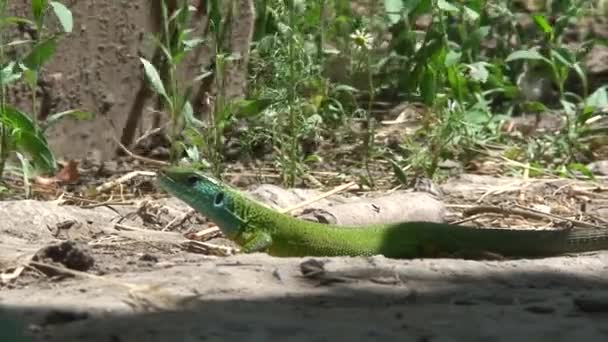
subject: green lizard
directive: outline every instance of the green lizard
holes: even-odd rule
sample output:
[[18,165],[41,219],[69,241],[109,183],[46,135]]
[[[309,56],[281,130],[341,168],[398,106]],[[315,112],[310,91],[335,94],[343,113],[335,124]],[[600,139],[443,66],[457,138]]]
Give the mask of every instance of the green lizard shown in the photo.
[[393,224],[378,224],[350,227],[323,224],[298,219],[275,211],[246,197],[237,190],[197,171],[188,168],[170,167],[159,173],[158,182],[161,187],[216,223],[225,236],[240,245],[243,252],[265,252],[274,256],[336,256],[383,255],[389,258],[446,257],[461,253],[493,253],[508,257],[540,257],[571,253],[608,249],[608,229],[590,229],[529,230],[497,228],[480,228],[429,222],[408,222]]

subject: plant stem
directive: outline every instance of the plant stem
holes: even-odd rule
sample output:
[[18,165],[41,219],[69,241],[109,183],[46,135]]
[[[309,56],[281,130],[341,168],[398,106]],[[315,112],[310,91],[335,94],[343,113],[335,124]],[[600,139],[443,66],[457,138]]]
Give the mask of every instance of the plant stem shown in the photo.
[[372,109],[375,95],[373,77],[371,54],[370,50],[366,50],[367,71],[369,91],[369,96],[368,107],[366,113],[367,131],[366,133],[365,144],[364,165],[370,186],[374,187],[375,184],[371,172],[369,165],[372,154],[374,147],[375,130],[374,125],[374,121],[372,113]]
[[[0,178],[2,177],[4,172],[6,161],[8,157],[9,145],[9,131],[7,127],[0,122]],[[5,83],[3,78],[3,73],[0,72],[0,116],[4,115],[5,111],[6,103],[6,90]],[[5,59],[4,50],[4,31],[0,29],[0,65],[4,66]],[[4,19],[5,15],[6,1],[0,1],[0,18]]]
[[[177,156],[176,150],[178,134],[177,130],[178,128],[178,121],[179,117],[177,111],[177,107],[178,107],[176,91],[177,87],[176,81],[174,75],[174,64],[172,59],[171,61],[171,56],[165,56],[164,64],[161,60],[162,68],[166,68],[167,73],[165,76],[164,84],[169,85],[168,93],[169,101],[169,110],[171,118],[171,136],[170,159],[171,164],[175,163]],[[165,0],[163,0],[161,7],[162,11],[163,31],[165,39],[165,47],[171,54],[172,50],[171,38],[169,28],[169,17],[167,11],[167,5]]]
[[214,175],[219,178],[221,171],[221,154],[223,130],[223,123],[224,113],[226,109],[225,96],[224,71],[225,73],[225,57],[217,47],[216,44],[216,84],[218,88],[217,95],[212,114],[212,142],[209,151],[210,158],[213,165]]
[[[371,50],[364,46],[364,50],[366,59],[366,67],[368,80],[369,96],[368,104],[366,113],[367,133],[366,131],[364,158],[364,165],[369,183],[370,187],[375,187],[375,183],[369,165],[372,158],[372,153],[374,149],[375,130],[374,125],[374,121],[372,113],[372,109],[375,97],[375,91],[373,78],[372,61],[372,57]],[[373,32],[373,21],[375,13],[375,8],[376,4],[374,0],[370,0],[369,4],[370,12],[370,26]]]
[[289,14],[290,36],[288,48],[289,60],[289,92],[288,96],[289,108],[289,127],[291,139],[289,148],[288,175],[288,186],[294,186],[295,182],[297,167],[297,145],[298,143],[297,120],[295,108],[296,103],[295,82],[296,84],[295,57],[295,50],[294,52],[296,23],[295,16],[295,7],[294,0],[289,0]]
[[317,41],[317,54],[318,62],[321,67],[323,66],[323,61],[324,57],[323,52],[325,29],[325,18],[324,14],[325,10],[326,2],[325,0],[319,0],[319,31]]

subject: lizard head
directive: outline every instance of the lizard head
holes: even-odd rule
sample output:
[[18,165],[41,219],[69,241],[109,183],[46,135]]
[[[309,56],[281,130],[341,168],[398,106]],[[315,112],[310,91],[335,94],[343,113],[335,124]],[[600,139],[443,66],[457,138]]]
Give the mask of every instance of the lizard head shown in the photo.
[[176,167],[169,167],[160,172],[158,178],[158,184],[166,191],[177,198],[181,200],[205,216],[218,225],[224,235],[231,239],[235,237],[240,233],[243,226],[243,220],[235,214],[234,207],[233,194],[220,182],[213,178],[195,170],[186,168]]

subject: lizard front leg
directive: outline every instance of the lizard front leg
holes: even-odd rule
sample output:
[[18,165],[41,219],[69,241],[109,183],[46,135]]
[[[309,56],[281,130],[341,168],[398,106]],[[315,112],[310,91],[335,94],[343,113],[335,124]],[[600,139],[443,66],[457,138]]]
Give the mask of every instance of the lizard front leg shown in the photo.
[[244,242],[242,245],[242,251],[246,253],[261,252],[265,252],[272,244],[272,239],[271,235],[265,232],[249,232],[243,234],[242,238]]

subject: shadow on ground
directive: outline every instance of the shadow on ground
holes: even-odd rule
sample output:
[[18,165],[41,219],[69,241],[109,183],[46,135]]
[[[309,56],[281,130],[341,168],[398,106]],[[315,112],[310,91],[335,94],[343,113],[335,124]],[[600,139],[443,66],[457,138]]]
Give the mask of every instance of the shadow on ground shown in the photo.
[[[329,277],[343,281],[319,285],[319,279],[297,278],[302,290],[298,293],[287,287],[271,296],[257,297],[246,291],[221,291],[223,284],[215,284],[216,293],[200,293],[198,297],[181,297],[174,309],[158,312],[135,312],[109,312],[102,310],[72,309],[44,306],[4,306],[6,315],[19,318],[28,324],[32,341],[204,341],[222,340],[269,341],[395,341],[396,337],[401,341],[573,341],[578,338],[587,341],[608,341],[608,307],[606,303],[608,284],[604,269],[598,269],[597,277],[579,276],[558,271],[523,272],[518,270],[502,271],[500,275],[470,276],[455,270],[454,274],[441,277],[417,274],[409,276],[406,268],[416,266],[411,264],[404,267],[356,267],[328,273]],[[219,280],[210,275],[208,281]]]

